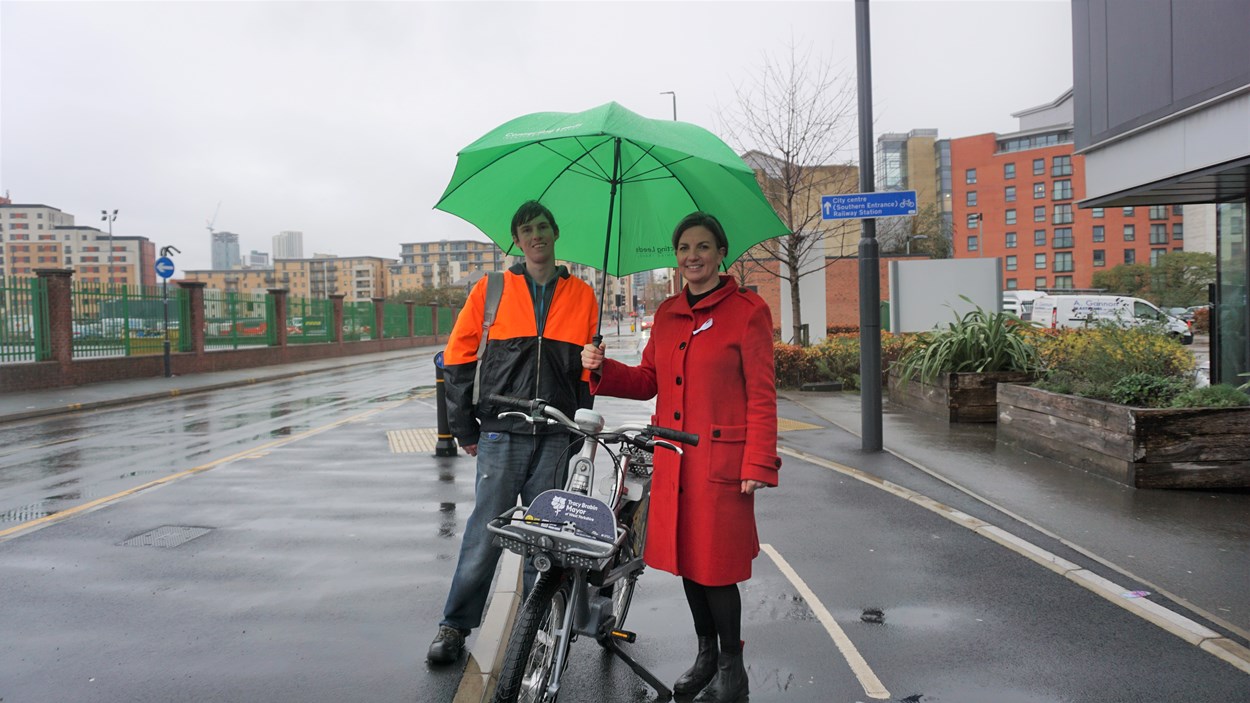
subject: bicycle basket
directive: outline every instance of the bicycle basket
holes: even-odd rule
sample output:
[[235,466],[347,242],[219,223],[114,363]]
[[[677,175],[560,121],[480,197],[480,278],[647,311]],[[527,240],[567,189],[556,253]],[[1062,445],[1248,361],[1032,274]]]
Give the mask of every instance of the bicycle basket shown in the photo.
[[514,508],[490,521],[487,529],[494,534],[494,543],[524,556],[546,551],[561,566],[600,570],[607,567],[624,540],[627,531],[617,524],[613,513],[603,501],[563,490],[549,490],[539,495],[530,506]]

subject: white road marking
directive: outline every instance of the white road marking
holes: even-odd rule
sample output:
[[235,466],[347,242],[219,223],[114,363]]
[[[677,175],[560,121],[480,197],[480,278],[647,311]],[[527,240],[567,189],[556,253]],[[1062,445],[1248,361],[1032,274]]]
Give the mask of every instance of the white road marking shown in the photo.
[[795,587],[824,627],[847,662],[868,696],[877,699],[888,699],[890,695],[851,641],[813,592],[782,556],[769,544],[762,544],[761,549],[771,558],[781,571]]

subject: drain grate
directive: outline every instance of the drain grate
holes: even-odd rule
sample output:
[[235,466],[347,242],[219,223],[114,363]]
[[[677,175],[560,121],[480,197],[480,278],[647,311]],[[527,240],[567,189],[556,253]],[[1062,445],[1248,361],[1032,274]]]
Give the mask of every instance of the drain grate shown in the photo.
[[789,419],[778,417],[778,431],[783,432],[787,431],[823,429],[821,426],[811,424]]
[[433,428],[422,428],[407,430],[394,430],[386,432],[392,453],[435,452],[437,437],[437,430]]
[[148,532],[130,538],[120,543],[120,546],[148,546],[164,548],[174,548],[210,532],[213,528],[186,526],[162,526]]

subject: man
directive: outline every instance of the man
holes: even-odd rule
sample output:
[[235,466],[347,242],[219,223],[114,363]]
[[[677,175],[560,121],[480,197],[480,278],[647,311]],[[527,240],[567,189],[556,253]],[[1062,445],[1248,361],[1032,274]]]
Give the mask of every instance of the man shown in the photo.
[[[486,524],[520,500],[527,505],[543,490],[561,487],[570,436],[563,428],[533,425],[517,418],[497,418],[505,410],[490,401],[492,394],[528,399],[541,398],[572,417],[578,407],[590,407],[591,397],[580,358],[582,347],[593,339],[597,320],[596,300],[591,287],[556,264],[555,245],[560,233],[551,211],[536,201],[525,202],[517,211],[511,225],[513,243],[524,253],[525,261],[504,272],[504,289],[482,358],[477,358],[485,311],[487,278],[477,282],[457,320],[444,353],[444,384],[450,430],[466,453],[477,458],[475,507],[465,526],[458,562],[437,634],[426,657],[432,664],[452,663],[460,658],[468,632],[480,625],[490,584],[501,550],[493,546]],[[526,591],[532,585],[537,573],[526,564]],[[480,364],[478,403],[473,405],[475,374]]]

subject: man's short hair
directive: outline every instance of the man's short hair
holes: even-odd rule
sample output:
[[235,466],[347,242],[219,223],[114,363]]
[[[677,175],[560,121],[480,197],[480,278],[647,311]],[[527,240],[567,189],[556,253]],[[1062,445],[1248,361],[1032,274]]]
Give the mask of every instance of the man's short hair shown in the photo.
[[701,211],[696,211],[683,218],[678,224],[674,231],[672,238],[672,246],[676,251],[681,235],[687,230],[697,226],[703,226],[711,232],[719,248],[728,249],[727,237],[723,228],[715,216]]
[[545,216],[551,225],[554,235],[559,236],[559,228],[553,215],[547,207],[535,200],[531,200],[522,204],[516,212],[512,220],[511,229],[512,237],[516,239],[519,227],[532,221],[540,216]]

